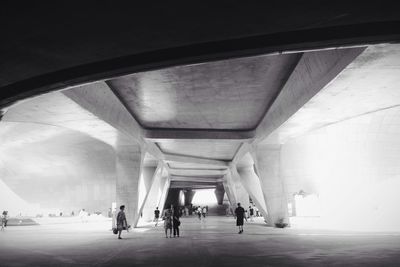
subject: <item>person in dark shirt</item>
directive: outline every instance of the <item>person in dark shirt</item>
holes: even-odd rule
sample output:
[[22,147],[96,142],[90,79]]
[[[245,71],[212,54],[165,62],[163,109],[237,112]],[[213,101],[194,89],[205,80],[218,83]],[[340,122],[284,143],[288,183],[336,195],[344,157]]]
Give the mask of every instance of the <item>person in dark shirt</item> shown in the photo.
[[180,218],[180,213],[178,208],[173,208],[173,233],[174,237],[179,237],[179,229],[180,223],[179,216]]
[[127,223],[126,216],[124,211],[126,206],[122,205],[120,206],[120,210],[117,216],[117,225],[118,235],[118,239],[122,239],[121,236],[121,232],[126,229],[129,233],[129,228]]
[[250,221],[253,221],[254,213],[254,208],[251,206],[249,206],[249,213]]
[[235,210],[236,222],[236,224],[239,228],[239,234],[243,233],[243,229],[244,219],[245,210],[242,208],[240,203],[237,203],[237,207],[238,206]]
[[154,216],[155,226],[159,225],[158,224],[159,216],[160,216],[160,212],[157,206],[156,209],[154,211]]

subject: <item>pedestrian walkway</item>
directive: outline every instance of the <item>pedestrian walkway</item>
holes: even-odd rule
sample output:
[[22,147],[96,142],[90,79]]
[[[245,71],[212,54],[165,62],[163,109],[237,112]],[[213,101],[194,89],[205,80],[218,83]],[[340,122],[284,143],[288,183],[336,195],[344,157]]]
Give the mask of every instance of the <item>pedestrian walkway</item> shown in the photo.
[[259,266],[325,266],[329,265],[342,266],[400,266],[400,233],[364,233],[291,229],[278,229],[265,226],[262,222],[245,223],[243,234],[239,235],[233,217],[209,216],[205,222],[201,222],[195,216],[182,219],[181,238],[165,238],[162,226],[145,225],[135,229],[129,233],[123,232],[123,240],[118,240],[109,229],[108,222],[77,224],[9,227],[4,233],[0,233],[0,266],[183,266],[187,267],[208,266],[238,266],[242,267]]

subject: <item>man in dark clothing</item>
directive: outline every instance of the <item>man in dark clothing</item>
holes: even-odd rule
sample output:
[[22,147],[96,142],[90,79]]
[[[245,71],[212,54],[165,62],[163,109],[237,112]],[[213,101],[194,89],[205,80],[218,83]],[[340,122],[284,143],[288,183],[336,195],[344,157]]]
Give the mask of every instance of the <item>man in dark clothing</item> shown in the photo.
[[243,229],[244,219],[245,210],[242,208],[240,203],[238,203],[237,206],[238,206],[235,210],[236,219],[236,223],[239,228],[239,234],[243,233]]
[[154,221],[156,222],[155,226],[159,225],[158,224],[158,223],[160,212],[157,206],[156,209],[154,211]]
[[173,233],[174,237],[179,237],[179,233],[180,219],[179,221],[180,215],[179,208],[173,208]]

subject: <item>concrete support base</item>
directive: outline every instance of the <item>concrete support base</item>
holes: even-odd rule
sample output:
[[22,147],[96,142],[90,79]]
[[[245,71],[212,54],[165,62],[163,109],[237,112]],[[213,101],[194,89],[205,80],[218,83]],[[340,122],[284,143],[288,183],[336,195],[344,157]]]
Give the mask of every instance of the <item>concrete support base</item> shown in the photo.
[[247,191],[243,186],[241,182],[241,178],[236,169],[236,167],[232,166],[229,171],[227,176],[233,186],[232,190],[236,200],[236,205],[232,206],[233,210],[237,207],[237,203],[240,203],[241,205],[244,209],[248,209],[249,203],[249,195]]
[[192,203],[193,198],[196,192],[190,189],[184,191],[184,205],[187,206],[191,205]]
[[255,149],[254,156],[256,160],[256,168],[260,178],[260,183],[263,191],[268,213],[267,223],[273,226],[277,223],[282,221],[285,223],[289,224],[288,203],[282,178],[280,169],[281,165],[280,159],[281,145],[267,145],[265,146],[259,146]]
[[165,169],[163,169],[163,171],[161,175],[160,183],[161,187],[160,188],[161,192],[160,197],[158,201],[158,207],[161,213],[164,209],[166,200],[170,185],[170,180],[167,173]]
[[[155,218],[154,217],[154,211],[157,206],[158,208],[158,203],[160,196],[161,198],[162,187],[165,185],[161,183],[161,181],[163,168],[161,164],[163,163],[160,163],[155,171],[153,169],[153,176],[151,172],[154,167],[146,167],[144,168],[148,170],[147,177],[143,174],[143,178],[151,181],[152,179],[152,183],[148,191],[147,196],[144,201],[144,204],[141,212],[142,216],[141,219],[145,221],[150,221]],[[153,177],[150,176],[152,175]]]
[[118,213],[120,205],[125,205],[125,211],[128,223],[134,227],[136,224],[139,217],[139,181],[143,159],[140,146],[135,144],[130,145],[118,146],[116,150],[116,193],[117,213]]
[[233,208],[236,207],[237,203],[235,195],[233,191],[233,185],[232,185],[230,180],[231,180],[228,175],[229,174],[226,174],[223,179],[223,183],[224,189],[227,195],[228,200],[229,200],[231,212]]
[[215,193],[217,200],[218,205],[222,205],[223,204],[224,194],[225,196],[225,191],[224,187],[222,183],[218,183],[220,184],[217,184],[217,186],[215,190]]
[[168,193],[165,205],[166,205],[165,208],[169,208],[171,206],[169,205],[174,205],[174,207],[179,206],[180,202],[180,197],[181,189],[177,188],[170,188],[168,192]]
[[242,184],[249,194],[251,198],[258,208],[262,214],[265,220],[268,221],[268,213],[265,199],[261,188],[261,184],[259,178],[255,172],[252,164],[251,166],[243,167],[237,169],[238,172],[241,178],[241,180]]

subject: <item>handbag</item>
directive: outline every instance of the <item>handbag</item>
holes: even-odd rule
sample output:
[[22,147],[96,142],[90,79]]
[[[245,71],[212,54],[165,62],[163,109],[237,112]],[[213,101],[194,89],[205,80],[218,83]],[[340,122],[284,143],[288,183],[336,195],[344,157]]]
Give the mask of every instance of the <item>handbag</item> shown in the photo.
[[124,226],[123,227],[122,229],[125,230],[129,230],[131,227],[131,225],[126,226],[128,227]]

